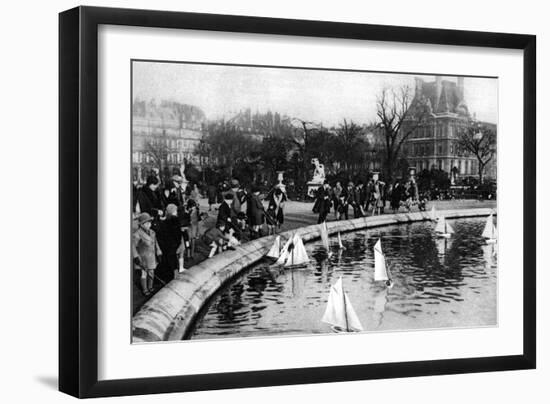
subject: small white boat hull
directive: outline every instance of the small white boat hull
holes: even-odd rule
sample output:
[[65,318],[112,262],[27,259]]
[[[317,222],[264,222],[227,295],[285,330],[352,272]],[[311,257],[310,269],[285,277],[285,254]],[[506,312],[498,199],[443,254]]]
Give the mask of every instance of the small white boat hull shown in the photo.
[[497,240],[495,239],[486,239],[486,243],[489,244],[496,244]]
[[336,326],[331,326],[331,330],[335,333],[356,333],[361,331],[353,329],[346,330],[343,328]]

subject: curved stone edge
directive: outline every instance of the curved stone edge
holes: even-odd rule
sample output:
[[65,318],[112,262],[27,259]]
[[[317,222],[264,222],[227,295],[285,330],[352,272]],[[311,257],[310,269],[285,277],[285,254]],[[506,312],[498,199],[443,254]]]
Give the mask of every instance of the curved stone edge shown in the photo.
[[[227,251],[204,261],[186,270],[164,287],[139,310],[132,320],[132,343],[140,343],[181,340],[186,334],[201,309],[222,286],[242,271],[259,261],[268,251],[276,236],[271,235],[255,240],[238,247],[233,251]],[[327,222],[327,227],[329,234],[349,232],[368,228],[430,220],[430,212],[416,212],[412,213],[391,214],[339,221]],[[448,219],[487,216],[492,213],[496,216],[496,210],[492,208],[474,208],[468,209],[443,210],[436,213],[440,216],[444,216]],[[297,232],[306,243],[320,237],[319,228],[316,224],[280,233],[281,238],[286,240]]]

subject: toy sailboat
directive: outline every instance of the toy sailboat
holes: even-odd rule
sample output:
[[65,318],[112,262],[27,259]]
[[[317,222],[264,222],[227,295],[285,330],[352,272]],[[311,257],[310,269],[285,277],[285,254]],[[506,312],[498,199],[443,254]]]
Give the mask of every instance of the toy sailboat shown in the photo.
[[282,265],[286,267],[290,266],[299,265],[309,262],[309,258],[301,237],[297,234],[293,234],[295,235],[289,239],[282,249],[278,259],[276,262],[276,265]]
[[288,251],[293,240],[293,237],[290,237],[285,244],[281,250],[278,258],[275,264],[278,265],[284,265],[285,262],[288,257]]
[[273,245],[266,255],[266,256],[271,258],[278,259],[280,255],[280,236],[277,236],[275,240]]
[[331,329],[336,333],[347,332],[356,332],[363,331],[363,328],[352,305],[346,292],[344,291],[342,277],[340,277],[336,283],[331,286],[326,309],[321,321],[331,325]]
[[454,233],[454,230],[444,217],[439,217],[437,223],[435,230],[436,234],[437,232],[440,237],[450,238],[452,236],[450,235]]
[[345,247],[342,242],[340,232],[338,232],[338,238],[339,250],[345,250]]
[[320,229],[320,234],[323,246],[325,249],[329,258],[332,256],[332,252],[330,250],[330,244],[326,222],[324,222],[319,225]]
[[381,240],[379,238],[374,247],[374,256],[375,260],[374,275],[374,281],[385,281],[388,287],[393,287],[393,283],[389,269],[387,265],[385,257],[382,250]]
[[496,237],[497,231],[496,233],[496,228],[493,222],[493,214],[491,214],[488,218],[483,232],[482,235],[486,240],[487,244],[493,244],[497,242]]

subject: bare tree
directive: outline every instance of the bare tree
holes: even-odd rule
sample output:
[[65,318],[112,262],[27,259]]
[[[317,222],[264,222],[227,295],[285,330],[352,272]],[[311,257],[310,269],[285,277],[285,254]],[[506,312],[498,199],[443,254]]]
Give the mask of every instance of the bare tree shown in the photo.
[[376,102],[378,122],[378,126],[383,132],[385,147],[385,175],[387,180],[392,180],[393,175],[402,145],[419,126],[426,115],[426,110],[424,101],[419,98],[415,98],[412,90],[407,84],[395,89],[384,88],[377,98]]
[[260,146],[260,143],[252,138],[243,134],[241,129],[229,123],[223,122],[212,123],[208,126],[206,135],[203,138],[205,143],[204,147],[208,154],[209,158],[224,166],[227,170],[229,176],[232,177],[235,166],[240,163],[245,162],[251,157],[251,153],[256,153]]
[[362,127],[356,124],[352,121],[348,122],[345,118],[343,122],[336,130],[337,140],[337,151],[338,158],[342,164],[346,173],[350,174],[350,169],[355,170],[360,167],[367,152],[367,143],[362,136],[364,131]]
[[310,149],[310,140],[313,133],[317,131],[319,125],[313,122],[307,121],[297,118],[292,118],[291,123],[298,126],[294,126],[294,132],[291,138],[292,143],[297,147],[298,157],[300,164],[300,175],[305,185],[307,181],[307,175],[310,157],[309,153]]
[[473,154],[478,159],[478,167],[479,183],[482,185],[485,168],[487,165],[496,154],[496,131],[474,122],[458,133],[458,142],[459,146]]
[[151,157],[151,158],[161,174],[162,176],[164,166],[167,162],[168,154],[168,147],[165,139],[152,139],[146,141],[144,145],[145,147],[145,154]]

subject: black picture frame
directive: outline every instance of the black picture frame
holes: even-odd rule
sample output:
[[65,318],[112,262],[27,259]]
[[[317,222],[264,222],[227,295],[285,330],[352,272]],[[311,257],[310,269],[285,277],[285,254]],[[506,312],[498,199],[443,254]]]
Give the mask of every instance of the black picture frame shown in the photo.
[[[533,369],[536,365],[536,165],[535,157],[536,137],[536,36],[527,35],[434,29],[236,16],[142,10],[80,7],[60,13],[59,18],[59,235],[59,390],[77,397],[96,397],[314,383],[525,369]],[[98,270],[98,64],[98,27],[102,24],[162,28],[186,29],[395,42],[517,49],[522,50],[524,63],[523,92],[523,171],[524,175],[523,196],[523,252],[523,353],[519,355],[476,358],[273,370],[229,373],[98,381]]]

